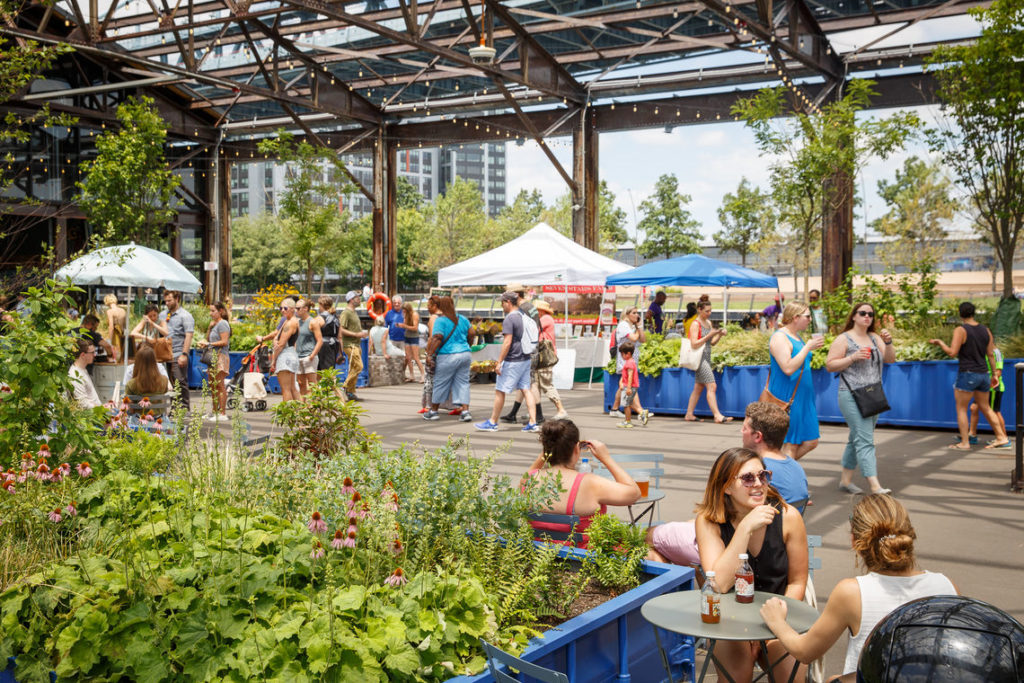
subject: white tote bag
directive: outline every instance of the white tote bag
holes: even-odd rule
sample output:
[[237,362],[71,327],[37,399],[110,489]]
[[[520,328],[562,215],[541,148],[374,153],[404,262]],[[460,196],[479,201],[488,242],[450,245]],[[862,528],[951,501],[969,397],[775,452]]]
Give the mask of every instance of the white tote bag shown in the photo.
[[681,342],[678,366],[696,371],[700,364],[703,354],[703,348],[694,349],[689,339],[683,338]]

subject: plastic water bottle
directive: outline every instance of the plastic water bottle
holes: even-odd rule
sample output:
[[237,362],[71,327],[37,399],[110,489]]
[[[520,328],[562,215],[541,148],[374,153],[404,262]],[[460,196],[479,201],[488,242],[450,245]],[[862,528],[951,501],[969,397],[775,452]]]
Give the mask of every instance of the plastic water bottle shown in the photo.
[[754,574],[748,559],[748,553],[740,553],[739,558],[741,563],[736,572],[735,577],[735,598],[737,602],[744,603],[752,603],[754,600]]
[[704,585],[701,591],[701,618],[703,623],[710,623],[712,624],[720,622],[720,595],[715,585],[715,571],[707,571]]
[[583,473],[592,473],[593,469],[589,462],[589,458],[583,458],[576,464],[576,471]]

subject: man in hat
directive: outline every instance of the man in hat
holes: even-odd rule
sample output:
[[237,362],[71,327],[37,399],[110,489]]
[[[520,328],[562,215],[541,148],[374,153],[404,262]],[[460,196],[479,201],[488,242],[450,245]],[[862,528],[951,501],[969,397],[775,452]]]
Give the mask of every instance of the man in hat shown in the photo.
[[525,322],[525,316],[519,308],[519,294],[514,291],[506,291],[501,297],[501,303],[505,316],[502,327],[503,335],[503,342],[496,368],[498,377],[493,408],[489,419],[474,425],[478,431],[498,431],[498,420],[505,401],[505,395],[522,389],[529,414],[529,421],[522,431],[527,432],[540,432],[536,419],[536,402],[533,394],[530,390],[531,380],[531,364],[530,355],[523,352],[522,345],[526,325],[534,325],[533,321]]
[[540,396],[546,397],[554,403],[557,413],[554,419],[567,419],[569,416],[560,400],[560,396],[553,383],[553,370],[554,364],[544,367],[540,367],[540,348],[541,344],[549,345],[556,356],[555,364],[557,364],[557,348],[555,336],[555,326],[552,309],[549,303],[542,299],[536,299],[533,303],[540,316],[541,323],[540,327],[535,375],[538,407],[537,409],[538,421],[541,421]]
[[777,327],[777,322],[779,317],[782,312],[784,304],[784,295],[777,293],[774,297],[774,303],[765,308],[762,312],[762,317],[768,331],[774,331]]
[[356,311],[361,302],[361,293],[355,289],[347,292],[345,297],[347,305],[339,317],[339,329],[345,354],[348,359],[348,372],[343,385],[347,400],[352,401],[359,400],[355,392],[358,377],[363,367],[360,342],[362,338],[368,337],[368,333],[362,329],[362,324]]

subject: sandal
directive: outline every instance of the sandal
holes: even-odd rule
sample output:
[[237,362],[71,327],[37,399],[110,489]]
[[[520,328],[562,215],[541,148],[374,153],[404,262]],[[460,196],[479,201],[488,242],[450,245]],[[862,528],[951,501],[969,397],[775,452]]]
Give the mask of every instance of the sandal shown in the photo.
[[703,419],[694,417],[695,418],[692,418],[684,417],[684,421],[691,422],[703,422]]
[[[949,450],[950,449],[964,451],[969,451],[971,450],[970,446],[965,447],[959,442],[948,445]],[[984,448],[992,448],[992,446],[987,446]]]
[[715,419],[714,422],[717,424],[723,424],[731,422],[735,419],[734,418],[730,416],[723,416],[723,419],[719,420]]
[[991,444],[984,447],[986,449],[1009,449],[1013,447],[1013,441],[1007,441],[1000,444]]

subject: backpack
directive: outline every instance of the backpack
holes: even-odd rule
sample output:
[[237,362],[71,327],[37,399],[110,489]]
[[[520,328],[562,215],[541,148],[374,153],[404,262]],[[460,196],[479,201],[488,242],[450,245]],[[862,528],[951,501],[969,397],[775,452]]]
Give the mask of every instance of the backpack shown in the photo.
[[536,321],[531,317],[520,312],[523,328],[523,333],[520,342],[522,352],[526,355],[532,355],[536,349],[539,336],[539,330]]

